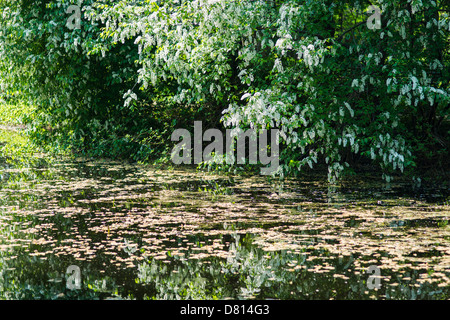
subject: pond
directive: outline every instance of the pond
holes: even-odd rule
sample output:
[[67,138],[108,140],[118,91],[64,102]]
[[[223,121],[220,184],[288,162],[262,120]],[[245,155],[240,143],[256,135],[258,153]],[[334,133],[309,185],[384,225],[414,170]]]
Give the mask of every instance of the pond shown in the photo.
[[0,298],[5,299],[450,299],[450,194],[448,185],[422,186],[400,181],[387,185],[369,177],[330,187],[323,178],[313,176],[302,179],[288,179],[283,182],[265,177],[228,176],[186,169],[165,170],[117,161],[78,159],[61,159],[48,163],[40,161],[31,166],[23,167],[0,164]]

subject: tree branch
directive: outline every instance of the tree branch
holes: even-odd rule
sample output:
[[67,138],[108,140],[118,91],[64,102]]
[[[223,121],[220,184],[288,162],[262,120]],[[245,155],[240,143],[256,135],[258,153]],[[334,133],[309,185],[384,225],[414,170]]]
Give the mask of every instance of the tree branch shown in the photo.
[[347,30],[338,37],[337,41],[338,41],[342,40],[345,35],[355,29],[363,24],[367,23],[365,22],[367,21],[362,21],[364,22],[361,22],[355,25],[349,29]]

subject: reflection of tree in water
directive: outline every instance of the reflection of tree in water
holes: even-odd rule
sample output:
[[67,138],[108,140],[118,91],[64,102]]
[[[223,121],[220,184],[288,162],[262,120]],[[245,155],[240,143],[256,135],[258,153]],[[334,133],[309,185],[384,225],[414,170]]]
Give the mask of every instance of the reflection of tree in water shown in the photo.
[[[293,253],[286,250],[278,251],[264,251],[254,245],[255,235],[235,233],[231,235],[224,235],[224,242],[230,243],[227,256],[206,255],[201,258],[194,258],[195,253],[191,248],[185,257],[168,254],[166,261],[153,258],[139,265],[137,274],[131,269],[125,271],[114,267],[106,270],[107,275],[99,273],[101,256],[88,263],[81,263],[69,257],[57,257],[53,255],[46,255],[45,259],[25,254],[22,247],[0,253],[0,297],[4,299],[98,299],[114,297],[133,298],[178,299],[221,299],[225,298],[264,299],[363,299],[376,298],[399,299],[444,299],[449,296],[449,288],[439,286],[439,282],[431,280],[439,278],[438,272],[407,268],[398,273],[382,270],[383,280],[379,291],[367,289],[368,274],[356,271],[352,262],[365,257],[349,256],[337,258],[322,249],[318,250],[306,249],[298,253]],[[78,263],[82,271],[82,290],[67,290],[66,283],[65,266]],[[136,251],[127,251],[126,254],[133,255]]]
[[[194,299],[214,298],[275,299],[446,299],[450,298],[447,262],[448,219],[443,207],[409,207],[409,198],[403,201],[384,199],[383,205],[377,205],[379,194],[367,201],[367,192],[343,192],[339,189],[320,189],[319,185],[292,186],[291,198],[277,195],[269,187],[246,180],[233,189],[234,196],[230,197],[227,187],[234,184],[223,180],[225,186],[181,173],[174,175],[164,172],[151,173],[124,166],[62,162],[60,166],[44,169],[5,170],[0,193],[0,299],[80,299],[127,298]],[[81,268],[82,286],[80,290],[67,290],[65,270],[71,264]],[[369,275],[366,271],[370,265],[381,266],[381,288],[377,291],[367,289]],[[421,217],[416,216],[418,208],[432,210],[432,214]],[[147,173],[152,184],[150,193],[146,184],[139,182]],[[348,208],[349,199],[356,202],[357,208]],[[401,208],[397,211],[385,211],[396,206]],[[410,216],[402,211],[404,207],[409,208]],[[379,216],[369,210],[380,210]],[[380,234],[387,235],[383,240],[378,239]],[[211,208],[211,195],[216,200]],[[170,179],[170,187],[164,188]]]
[[[151,285],[154,296],[148,295],[147,298],[166,299],[222,299],[226,298],[263,299],[369,299],[377,298],[386,299],[442,299],[449,296],[449,288],[439,287],[438,283],[427,281],[420,284],[416,281],[424,273],[412,268],[404,272],[408,277],[402,278],[395,274],[385,277],[379,290],[368,290],[367,281],[370,274],[355,272],[351,268],[354,257],[341,258],[331,257],[328,261],[335,268],[330,268],[328,272],[317,270],[317,266],[323,263],[327,252],[316,252],[290,253],[286,251],[278,251],[266,252],[252,245],[252,236],[248,234],[242,237],[238,234],[233,234],[235,242],[230,244],[227,259],[215,257],[196,260],[174,256],[171,265],[155,259],[139,265],[138,282]],[[307,259],[312,255],[316,255],[316,259]]]
[[[33,299],[101,299],[113,297],[118,297],[120,293],[115,279],[100,273],[94,266],[87,264],[82,264],[78,261],[68,258],[66,259],[50,255],[44,260],[37,257],[31,257],[27,255],[23,255],[19,250],[15,252],[0,252],[0,299],[26,300]],[[68,266],[75,263],[81,268],[81,289],[71,290],[66,285],[70,274],[66,274],[66,270]],[[131,277],[127,282],[134,283]]]

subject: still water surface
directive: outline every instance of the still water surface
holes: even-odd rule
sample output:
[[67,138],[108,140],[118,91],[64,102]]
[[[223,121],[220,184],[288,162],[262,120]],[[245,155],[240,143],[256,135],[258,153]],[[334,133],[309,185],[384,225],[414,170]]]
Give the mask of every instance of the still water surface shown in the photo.
[[[0,298],[5,299],[329,299],[450,299],[450,229],[449,186],[418,187],[408,183],[393,183],[388,187],[376,180],[362,179],[330,188],[323,179],[317,177],[280,182],[261,177],[228,177],[190,170],[160,170],[122,162],[78,160],[71,159],[27,168],[17,168],[1,164],[0,197]],[[70,265],[77,266],[81,273],[80,289],[69,289],[73,277],[65,272]],[[369,274],[369,266],[379,267]]]

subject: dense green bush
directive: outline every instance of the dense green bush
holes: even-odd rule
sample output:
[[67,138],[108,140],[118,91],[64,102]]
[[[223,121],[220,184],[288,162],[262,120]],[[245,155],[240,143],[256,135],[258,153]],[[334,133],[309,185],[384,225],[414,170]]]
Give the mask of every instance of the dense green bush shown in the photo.
[[[56,141],[99,156],[130,156],[140,160],[159,155],[170,148],[170,133],[176,127],[191,128],[194,120],[204,120],[204,128],[218,127],[220,120],[225,127],[279,128],[281,132],[281,175],[298,172],[319,162],[328,165],[329,180],[335,180],[358,163],[378,164],[388,181],[391,174],[429,163],[444,162],[448,156],[450,97],[449,50],[450,6],[447,1],[398,0],[372,1],[319,1],[181,0],[155,1],[150,0],[82,1],[81,29],[70,30],[66,25],[70,15],[65,10],[76,1],[4,1],[0,2],[2,17],[0,27],[2,92],[16,92],[38,106],[33,137],[44,142],[50,133]],[[380,28],[369,28],[367,9],[371,3],[382,9]]]
[[[101,31],[104,25],[100,23],[91,23],[83,17],[80,29],[71,30],[65,25],[71,15],[65,12],[70,3],[66,1],[2,1],[1,42],[1,85],[3,98],[8,101],[19,99],[37,107],[32,130],[32,136],[36,141],[66,148],[71,147],[86,154],[104,156],[131,156],[137,159],[146,159],[153,151],[153,146],[157,146],[161,152],[161,140],[165,140],[163,135],[173,123],[172,105],[167,104],[166,110],[158,110],[152,99],[153,90],[138,92],[139,102],[124,107],[124,94],[136,84],[137,76],[137,68],[135,62],[138,58],[137,47],[131,40],[120,44],[102,38]],[[84,1],[83,6],[89,6],[94,1]]]

